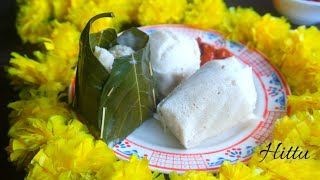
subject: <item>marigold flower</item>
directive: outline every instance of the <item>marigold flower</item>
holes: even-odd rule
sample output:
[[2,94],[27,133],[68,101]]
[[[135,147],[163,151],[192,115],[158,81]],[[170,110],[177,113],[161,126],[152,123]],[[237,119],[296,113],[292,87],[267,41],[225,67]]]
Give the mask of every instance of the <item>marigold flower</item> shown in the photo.
[[295,95],[300,95],[308,91],[313,93],[320,90],[319,82],[320,78],[320,41],[314,41],[320,38],[320,31],[316,27],[312,27],[308,28],[302,26],[297,29],[290,31],[290,37],[292,40],[291,46],[291,50],[284,53],[284,58],[283,63],[280,69],[289,84],[292,91]]
[[14,52],[11,55],[13,56],[9,62],[11,66],[7,68],[8,73],[12,81],[10,82],[18,88],[20,88],[23,86],[34,88],[38,88],[45,89],[55,92],[60,92],[64,90],[70,84],[71,80],[75,73],[71,66],[67,62],[59,61],[61,57],[53,53],[44,54],[38,51],[37,50],[34,54],[36,58],[33,59],[26,57]]
[[38,118],[30,118],[22,120],[17,121],[10,129],[8,134],[11,138],[10,144],[7,149],[10,153],[10,160],[17,163],[18,166],[25,166],[30,163],[30,161],[36,152],[41,148],[46,147],[47,143],[55,139],[60,138],[70,139],[74,136],[89,136],[87,128],[83,124],[76,120],[69,121],[62,116],[51,116],[48,121]]
[[21,38],[24,42],[28,42],[35,43],[39,42],[39,37],[48,37],[51,32],[53,28],[52,27],[50,23],[51,19],[50,18],[52,13],[51,8],[51,4],[46,1],[30,0],[22,2],[23,1],[17,2],[20,4],[20,8],[18,12],[16,24],[18,33]]
[[58,58],[54,61],[59,61],[61,66],[63,64],[65,67],[72,68],[76,65],[77,60],[79,51],[79,45],[80,31],[72,24],[68,22],[62,23],[57,22],[59,21],[54,21],[53,25],[55,27],[51,34],[49,38],[46,38],[44,44],[47,50],[50,51],[47,53]]
[[[249,162],[249,167],[256,167],[259,171],[261,175],[265,175],[271,177],[271,179],[312,179],[315,177],[319,177],[320,173],[317,169],[320,165],[320,161],[315,159],[315,151],[311,150],[301,147],[290,144],[284,144],[280,141],[274,140],[270,146],[269,152],[267,154],[266,150],[268,150],[269,142],[263,144],[255,149],[255,153]],[[288,151],[292,146],[292,150],[288,157],[292,156],[295,149],[299,147],[299,152],[303,151],[303,155],[301,157],[308,151],[308,159],[304,158],[295,158],[297,159],[289,158],[281,158],[277,157],[284,151],[284,157]],[[278,152],[275,159],[274,153],[278,146]],[[299,155],[298,152],[295,156]]]
[[68,13],[68,11],[71,6],[71,1],[73,0],[55,0],[51,2],[52,4],[52,9],[54,18],[60,21],[61,22],[65,20],[65,17]]
[[[88,21],[94,16],[101,13],[108,12],[112,12],[109,8],[97,6],[99,5],[93,1],[84,1],[82,5],[81,3],[70,7],[69,12],[66,18],[69,22],[73,23],[78,29],[80,32],[84,28]],[[118,30],[120,29],[121,25],[114,20],[116,18],[105,18],[95,21],[92,25],[91,32],[97,32],[107,28],[115,28]]]
[[140,0],[129,0],[131,1],[125,0],[116,0],[118,1],[110,0],[106,0],[102,1],[100,0],[96,0],[96,4],[107,12],[113,12],[115,16],[116,17],[112,20],[115,22],[121,24],[127,23],[131,23],[137,19],[138,11],[140,4],[144,1]]
[[9,104],[8,107],[12,109],[10,116],[12,125],[15,122],[22,120],[27,120],[25,119],[32,118],[49,119],[51,116],[56,115],[60,115],[69,118],[73,117],[72,116],[70,110],[70,108],[68,104],[59,100],[59,95],[55,93],[49,93],[46,95],[41,94],[38,90],[30,90],[21,92],[20,95],[21,100],[16,101]]
[[46,177],[46,179],[94,179],[95,175],[99,169],[111,166],[116,160],[114,152],[103,142],[99,140],[95,141],[92,136],[74,136],[68,139],[62,138],[51,141],[34,156],[31,163],[30,170],[28,174],[27,179],[37,179],[40,177]]
[[320,110],[320,91],[318,91],[314,93],[305,92],[307,93],[297,96],[299,95],[292,95],[288,96],[288,106],[290,110],[290,113],[293,114],[297,112],[308,111],[312,113],[314,109],[315,110]]
[[144,158],[143,159],[139,159],[137,155],[136,156],[135,154],[130,157],[130,161],[125,161],[121,160],[116,162],[111,166],[106,166],[101,169],[97,174],[97,179],[123,179],[142,180],[149,180],[153,178],[152,172],[151,171],[148,166],[148,160]]
[[174,1],[168,0],[143,0],[139,8],[138,18],[138,22],[142,25],[160,24],[171,23],[179,23],[182,19],[184,15],[184,13],[187,7],[187,1],[185,0],[178,0]]
[[229,39],[236,41],[241,42],[248,44],[252,43],[253,39],[253,31],[252,29],[253,25],[261,19],[261,16],[256,12],[252,9],[248,8],[240,8],[242,7],[235,8],[231,7],[233,8],[229,8],[229,12],[225,14],[225,18],[217,28],[219,31],[223,32],[225,36]]
[[[227,14],[227,11],[226,6],[223,0],[193,0],[188,6],[188,8],[185,14],[184,23],[190,25],[201,28],[212,28],[220,24],[224,19]],[[169,8],[167,9],[171,10],[174,8]]]
[[299,112],[295,114],[290,117],[287,116],[277,121],[275,125],[274,134],[274,139],[282,142],[291,144],[305,148],[309,150],[318,150],[316,159],[320,159],[320,121],[320,110],[315,110],[312,114],[305,112]]
[[265,14],[261,19],[261,20],[252,25],[253,41],[253,46],[263,52],[271,61],[275,66],[281,67],[283,60],[283,54],[290,51],[290,46],[291,44],[289,36],[290,24],[283,18],[278,18],[274,17],[269,14]]
[[255,180],[253,179],[264,180],[270,179],[270,177],[262,175],[260,175],[259,170],[258,170],[254,167],[251,168],[241,162],[238,162],[233,165],[228,161],[225,161],[220,168],[219,179],[222,180],[231,180],[236,179],[240,180],[249,179]]
[[214,180],[218,179],[211,173],[202,171],[195,171],[191,170],[181,175],[179,175],[175,172],[170,173],[170,179],[173,180]]

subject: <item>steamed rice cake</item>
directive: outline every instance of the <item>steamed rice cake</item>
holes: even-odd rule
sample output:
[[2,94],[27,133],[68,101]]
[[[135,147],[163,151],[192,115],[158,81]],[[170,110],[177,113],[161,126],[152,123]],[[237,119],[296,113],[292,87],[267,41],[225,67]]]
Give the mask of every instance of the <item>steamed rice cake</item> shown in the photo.
[[159,103],[157,110],[159,118],[164,127],[168,128],[177,138],[185,148],[190,148],[198,145],[207,138],[216,136],[233,127],[256,119],[254,113],[257,98],[257,94],[255,89],[251,67],[240,64],[236,58],[232,57],[224,60],[216,60],[208,62],[189,78],[181,83],[171,94]]

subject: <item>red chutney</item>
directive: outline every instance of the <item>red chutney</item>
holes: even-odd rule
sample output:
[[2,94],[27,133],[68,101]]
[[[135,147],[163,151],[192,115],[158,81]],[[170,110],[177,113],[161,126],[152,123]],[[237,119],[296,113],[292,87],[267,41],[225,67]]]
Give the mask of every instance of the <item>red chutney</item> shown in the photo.
[[201,53],[201,66],[203,65],[209,61],[217,59],[224,59],[232,56],[232,53],[226,49],[224,48],[216,48],[213,46],[207,43],[202,42],[201,38],[199,37],[198,36],[197,40]]

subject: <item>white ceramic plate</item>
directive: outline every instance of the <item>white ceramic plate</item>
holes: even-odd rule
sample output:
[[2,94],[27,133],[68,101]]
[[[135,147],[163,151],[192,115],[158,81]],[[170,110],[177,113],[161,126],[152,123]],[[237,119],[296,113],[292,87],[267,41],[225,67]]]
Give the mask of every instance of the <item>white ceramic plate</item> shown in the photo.
[[[282,117],[287,114],[286,105],[287,96],[290,92],[288,86],[284,81],[282,76],[276,68],[270,64],[268,60],[259,52],[248,48],[244,45],[223,39],[219,34],[213,31],[206,31],[182,25],[158,25],[139,28],[149,34],[160,29],[169,29],[178,33],[184,34],[192,38],[196,38],[200,37],[202,41],[213,45],[216,47],[223,47],[227,49],[243,63],[252,67],[254,74],[254,81],[258,97],[255,112],[258,117],[262,119],[255,124],[245,124],[233,128],[222,134],[217,137],[207,139],[197,147],[189,149],[185,149],[173,135],[169,131],[165,132],[159,122],[154,119],[150,119],[145,122],[136,130],[120,143],[112,147],[117,156],[122,159],[128,159],[133,154],[137,154],[140,158],[144,157],[149,160],[149,167],[153,170],[158,170],[164,173],[168,173],[176,170],[179,174],[189,170],[216,171],[224,161],[229,161],[233,163],[237,161],[247,162],[252,155],[255,147],[270,138],[275,120]],[[71,85],[70,92],[72,97],[74,86]]]

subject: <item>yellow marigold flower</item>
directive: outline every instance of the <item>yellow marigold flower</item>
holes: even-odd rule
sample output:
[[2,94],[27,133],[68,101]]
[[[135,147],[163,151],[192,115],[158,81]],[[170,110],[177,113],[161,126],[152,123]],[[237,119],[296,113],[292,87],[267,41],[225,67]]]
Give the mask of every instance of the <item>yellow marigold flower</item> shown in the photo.
[[136,156],[138,155],[132,155],[134,156],[130,157],[130,161],[126,161],[122,160],[116,162],[111,166],[106,166],[101,169],[100,170],[97,174],[97,179],[122,179],[141,180],[148,180],[152,179],[153,176],[151,171],[148,166],[148,160],[144,158],[145,159],[138,160],[140,159]]
[[143,0],[129,0],[131,1],[125,0],[116,0],[118,1],[110,0],[95,0],[97,5],[98,6],[102,8],[106,12],[112,12],[115,14],[115,18],[112,20],[114,21],[121,24],[126,23],[130,23],[136,20],[137,18],[138,13],[138,9],[142,1]]
[[[223,0],[194,0],[188,5],[188,9],[185,14],[184,23],[190,25],[195,26],[201,28],[212,28],[220,24],[223,20],[227,14],[227,11],[226,6]],[[174,8],[168,8],[168,10],[172,10]],[[162,15],[164,14],[160,13],[158,13]]]
[[10,118],[12,123],[13,123],[20,120],[24,120],[29,118],[33,118],[48,119],[52,116],[55,115],[59,115],[70,118],[72,117],[69,106],[67,103],[59,101],[59,97],[56,93],[44,95],[34,90],[27,90],[29,91],[24,91],[20,93],[20,96],[21,100],[16,101],[9,104],[8,107],[12,109],[13,109],[10,114]]
[[80,161],[79,162],[79,168],[83,168],[88,170],[93,170],[94,172],[98,172],[99,170],[105,166],[109,166],[116,161],[116,157],[113,151],[108,147],[107,147],[106,143],[101,140],[97,140],[95,143],[95,147],[89,152],[86,158],[84,158]]
[[49,38],[39,38],[44,41],[45,47],[50,51],[43,53],[38,51],[34,52],[35,59],[27,58],[29,57],[22,56],[17,53],[12,53],[13,58],[10,59],[10,65],[12,66],[7,68],[8,72],[12,79],[12,84],[17,86],[26,85],[34,87],[41,87],[44,89],[49,89],[52,91],[63,91],[70,84],[71,80],[75,73],[73,69],[77,63],[78,53],[78,44],[80,33],[76,28],[76,27],[69,23],[59,23],[55,21],[54,25],[55,28]]
[[65,16],[68,14],[68,9],[70,8],[71,4],[71,0],[55,0],[51,2],[49,0],[48,3],[52,3],[53,10],[53,14],[54,18],[55,18],[60,21],[64,21],[65,20]]
[[254,24],[252,29],[253,33],[253,42],[254,46],[264,53],[276,66],[281,67],[283,60],[283,54],[290,51],[289,47],[291,43],[289,35],[290,25],[284,18],[278,18],[274,17],[269,14],[267,14],[262,17],[260,21],[258,21]]
[[99,140],[95,141],[92,136],[74,136],[69,139],[62,138],[49,142],[47,146],[41,149],[35,156],[32,160],[31,164],[31,168],[27,177],[27,179],[41,179],[41,177],[45,177],[49,179],[93,179],[98,169],[105,167],[111,166],[116,161],[116,157],[113,151],[103,142]]
[[62,116],[52,116],[48,121],[38,118],[30,118],[23,120],[17,121],[10,129],[8,134],[11,138],[10,146],[6,149],[10,152],[10,160],[17,163],[18,166],[25,166],[29,163],[35,152],[37,152],[41,147],[45,147],[49,141],[53,140],[57,138],[64,138],[69,139],[75,136],[89,136],[87,128],[83,124],[76,120],[68,120]]
[[314,110],[320,110],[320,91],[316,91],[318,92],[312,93],[306,92],[305,94],[297,96],[298,95],[292,95],[288,96],[288,106],[290,110],[290,113],[293,114],[300,111],[307,111],[311,112]]
[[[66,18],[66,19],[72,23],[77,27],[79,31],[82,31],[85,26],[92,17],[98,14],[106,12],[110,12],[110,10],[104,7],[105,8],[103,8],[99,6],[93,1],[85,1],[81,4],[82,0],[80,3],[70,7],[69,12],[69,13]],[[118,30],[120,29],[121,25],[114,20],[116,18],[103,18],[94,22],[91,29],[92,32],[97,32],[107,28],[115,28]]]
[[[46,77],[48,81],[41,86],[39,87],[42,89],[52,90],[56,90],[57,92],[61,92],[65,90],[70,84],[72,79],[75,75],[74,66],[75,66],[77,61],[75,57],[68,59],[70,60],[63,59],[57,54],[53,53],[49,53],[47,56],[47,61],[45,64],[48,70]],[[61,60],[66,60],[64,61],[59,61]]]
[[225,16],[227,16],[225,18],[217,28],[220,31],[224,33],[227,37],[227,38],[231,39],[235,41],[246,43],[250,45],[250,42],[254,41],[253,40],[253,32],[252,28],[254,24],[258,22],[261,18],[259,14],[252,9],[248,8],[243,8],[240,7],[236,8],[230,8],[228,12]]
[[29,0],[24,2],[20,2],[20,8],[18,13],[16,22],[17,26],[17,29],[18,33],[23,41],[26,42],[28,41],[32,43],[36,43],[39,42],[39,37],[46,37],[51,33],[52,27],[50,23],[51,19],[52,12],[51,9],[51,4],[46,1],[33,0]]
[[48,80],[46,75],[49,71],[48,67],[45,64],[41,63],[45,58],[44,59],[44,54],[38,51],[34,53],[35,57],[40,60],[37,61],[32,59],[25,56],[23,56],[15,52],[12,52],[11,55],[12,57],[9,62],[11,66],[7,68],[8,73],[12,80],[11,83],[16,86],[19,87],[24,86],[22,85],[32,86],[36,87],[46,83]]
[[50,43],[53,45],[49,45],[53,48],[47,50],[52,50],[48,53],[52,53],[62,58],[57,60],[63,63],[66,63],[66,67],[67,66],[71,65],[71,67],[75,65],[75,60],[73,59],[77,58],[77,56],[79,52],[79,43],[80,33],[74,25],[68,22],[64,23],[60,23],[56,21],[54,21],[54,27],[55,27],[51,34],[46,43]]
[[[286,144],[279,144],[282,142],[276,140],[271,142],[273,143],[269,147],[269,143],[265,143],[255,149],[255,153],[249,162],[249,167],[256,167],[261,173],[261,175],[266,175],[274,179],[312,179],[315,177],[320,177],[320,171],[317,169],[320,165],[320,161],[314,159],[315,157],[314,151],[311,151],[302,147]],[[288,156],[291,157],[293,154],[295,149],[299,147],[299,152],[294,156],[298,156],[301,151],[303,152],[301,156],[303,159],[297,158],[296,159],[290,158],[290,159],[286,158],[278,158],[278,157],[284,149],[284,157],[288,152],[288,151],[292,146],[292,150]],[[303,158],[306,152],[308,151],[307,157],[310,157],[307,159]],[[274,155],[274,151],[278,148],[278,154]],[[268,149],[273,152],[266,152]]]
[[169,175],[171,180],[214,180],[218,179],[211,173],[202,171],[187,171],[187,172],[181,175],[179,175],[175,172],[170,173],[170,175]]
[[182,19],[184,17],[184,13],[187,7],[187,0],[177,0],[173,1],[169,0],[143,0],[139,8],[138,16],[138,20],[139,24],[144,25],[158,24],[173,23],[179,23]]
[[62,87],[56,90],[63,90],[70,85],[71,80],[75,73],[74,68],[77,64],[79,49],[79,43],[80,33],[74,25],[68,22],[64,23],[60,23],[56,21],[53,22],[55,29],[51,32],[50,38],[43,38],[45,47],[47,48],[48,52],[46,53],[45,60],[43,64],[48,70],[46,77],[48,82],[42,84],[47,88],[51,88],[49,89],[55,88],[51,86],[59,85]]
[[301,112],[297,113],[290,117],[285,117],[277,121],[275,125],[274,133],[274,139],[281,141],[287,144],[291,144],[309,149],[310,150],[318,150],[317,155],[317,159],[320,159],[320,110],[315,110],[312,115],[307,112]]
[[10,54],[14,57],[12,57],[9,62],[11,66],[7,68],[8,73],[12,80],[11,83],[17,87],[20,87],[24,85],[29,86],[33,88],[39,88],[52,91],[53,92],[61,92],[70,84],[71,80],[74,75],[74,71],[68,61],[59,61],[61,57],[54,54],[44,54],[38,51],[39,52],[33,52],[37,60],[31,59],[14,52]]
[[293,93],[297,95],[301,95],[309,90],[312,94],[313,93],[320,89],[320,41],[315,41],[315,39],[320,39],[320,31],[315,27],[306,28],[302,26],[295,30],[290,31],[290,36],[292,40],[291,49],[284,54],[284,58],[282,66],[280,70],[286,78],[290,86]]
[[251,168],[241,162],[237,162],[237,163],[233,165],[228,161],[225,161],[220,168],[219,179],[222,180],[235,180],[233,179],[240,180],[254,180],[256,179],[261,180],[265,180],[270,179],[270,177],[261,175],[259,174],[259,170],[258,170],[254,167]]

